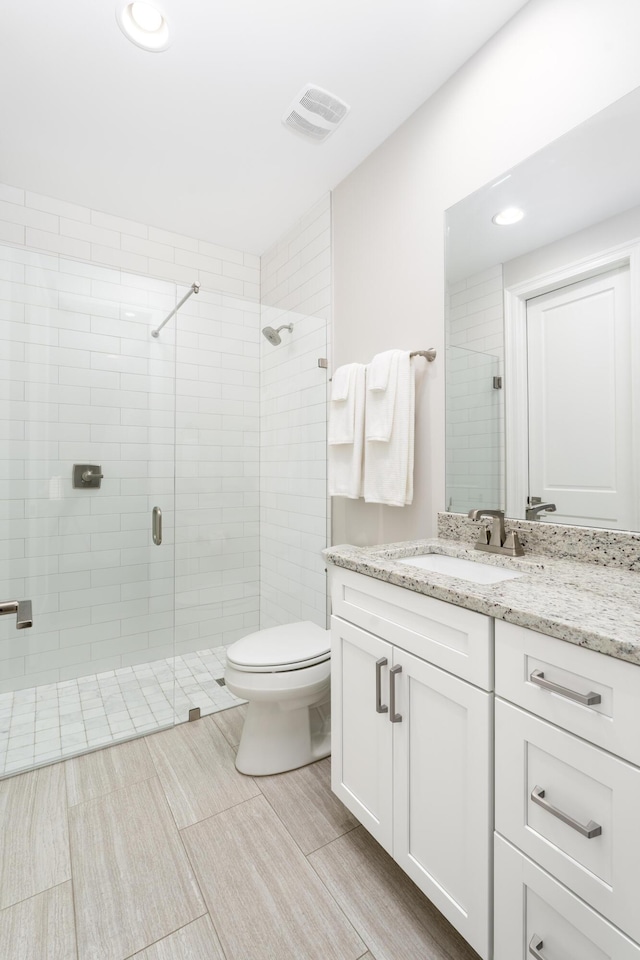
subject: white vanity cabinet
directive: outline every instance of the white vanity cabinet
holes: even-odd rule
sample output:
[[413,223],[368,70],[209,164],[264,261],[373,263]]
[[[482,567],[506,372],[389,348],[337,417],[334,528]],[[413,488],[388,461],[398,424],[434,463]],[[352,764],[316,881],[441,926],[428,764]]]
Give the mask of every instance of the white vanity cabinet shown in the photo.
[[640,769],[637,731],[640,727],[640,671],[638,667],[520,627],[496,621],[495,798],[495,960],[543,960],[640,959],[640,816]]
[[491,920],[492,908],[491,849],[493,825],[492,762],[493,726],[492,666],[493,662],[493,621],[488,617],[337,567],[332,572],[332,788],[337,795],[485,960],[491,958]]

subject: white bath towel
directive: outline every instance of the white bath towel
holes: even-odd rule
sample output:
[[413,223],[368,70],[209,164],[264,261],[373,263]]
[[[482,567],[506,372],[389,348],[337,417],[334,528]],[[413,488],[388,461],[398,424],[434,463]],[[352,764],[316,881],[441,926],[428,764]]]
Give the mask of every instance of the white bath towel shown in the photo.
[[[352,364],[348,397],[343,401],[331,401],[329,405],[329,424],[328,473],[329,495],[356,499],[362,496],[362,479],[364,435],[365,381],[365,366],[361,364]],[[349,441],[337,439],[346,436],[351,436]],[[343,408],[349,406],[348,414]]]
[[[404,506],[412,503],[413,495],[414,442],[415,432],[415,366],[408,352],[402,352],[398,364],[393,421],[390,437],[388,441],[366,439],[365,448],[363,490],[365,501],[395,506]],[[368,391],[367,402],[370,396]]]
[[365,423],[365,440],[390,441],[393,423],[398,381],[399,360],[410,355],[406,351],[392,350],[375,356],[367,368],[367,381]]
[[331,390],[331,399],[329,403],[328,445],[353,443],[354,437],[355,415],[355,383],[356,369],[362,364],[349,364],[338,368],[335,375],[338,379],[337,398],[333,395],[333,379]]

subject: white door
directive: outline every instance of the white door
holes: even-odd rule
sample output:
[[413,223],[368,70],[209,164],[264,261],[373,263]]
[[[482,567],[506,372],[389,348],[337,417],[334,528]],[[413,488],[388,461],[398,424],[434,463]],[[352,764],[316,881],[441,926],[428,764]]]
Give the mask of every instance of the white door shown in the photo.
[[633,429],[631,383],[631,347],[628,267],[623,267],[561,288],[527,301],[529,405],[529,496],[557,504],[557,512],[545,516],[551,522],[592,525],[623,529],[638,529],[638,520],[633,478]]
[[394,666],[403,668],[395,675],[396,709],[402,720],[394,724],[394,859],[483,958],[490,957],[490,923],[492,907],[490,864],[493,826],[492,805],[492,719],[493,695],[483,691],[395,647]]
[[393,646],[377,637],[334,616],[331,620],[332,640],[332,790],[387,851],[392,854],[392,734],[394,724],[390,723],[389,704],[389,683]]

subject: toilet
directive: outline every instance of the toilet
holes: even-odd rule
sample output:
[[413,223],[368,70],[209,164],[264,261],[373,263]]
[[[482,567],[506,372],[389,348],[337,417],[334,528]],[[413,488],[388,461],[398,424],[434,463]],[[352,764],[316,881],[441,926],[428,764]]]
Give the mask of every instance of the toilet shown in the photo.
[[248,701],[248,708],[236,759],[236,768],[243,774],[258,776],[280,773],[297,768],[330,755],[330,632],[309,621],[305,621],[260,630],[237,641],[227,648],[226,686],[234,695]]

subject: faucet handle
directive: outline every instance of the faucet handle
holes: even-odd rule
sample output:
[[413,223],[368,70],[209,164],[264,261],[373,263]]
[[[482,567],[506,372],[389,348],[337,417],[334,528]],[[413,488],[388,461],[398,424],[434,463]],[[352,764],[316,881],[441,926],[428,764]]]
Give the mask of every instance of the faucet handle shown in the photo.
[[507,553],[512,556],[524,556],[524,549],[519,539],[517,531],[511,531],[506,536],[503,547],[505,553]]

